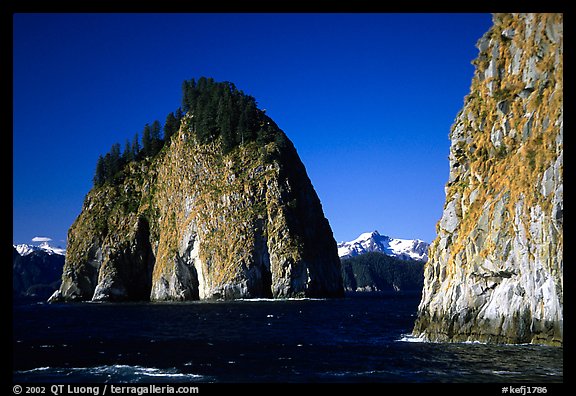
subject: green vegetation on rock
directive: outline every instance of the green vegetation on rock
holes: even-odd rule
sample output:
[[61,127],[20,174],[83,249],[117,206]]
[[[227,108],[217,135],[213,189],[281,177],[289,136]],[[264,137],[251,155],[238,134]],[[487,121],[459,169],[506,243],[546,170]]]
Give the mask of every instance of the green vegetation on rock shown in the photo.
[[211,78],[202,77],[197,80],[193,79],[183,82],[182,107],[168,114],[163,128],[158,119],[146,125],[142,132],[142,142],[135,136],[131,143],[127,139],[123,153],[119,143],[114,143],[110,151],[98,158],[93,184],[98,188],[107,182],[121,181],[126,166],[134,161],[141,161],[147,158],[153,158],[159,154],[163,147],[170,144],[173,135],[177,133],[185,113],[188,117],[188,128],[200,144],[208,144],[219,139],[223,155],[227,154],[237,146],[255,141],[261,146],[274,141],[280,146],[286,145],[285,136],[263,110],[258,109],[255,99],[239,90],[231,82],[216,82]]

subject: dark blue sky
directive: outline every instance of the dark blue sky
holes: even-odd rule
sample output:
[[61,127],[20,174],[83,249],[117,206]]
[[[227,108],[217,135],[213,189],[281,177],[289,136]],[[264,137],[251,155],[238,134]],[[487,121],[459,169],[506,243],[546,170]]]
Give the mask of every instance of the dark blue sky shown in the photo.
[[97,156],[107,152],[112,144],[140,134],[145,124],[157,119],[163,123],[167,114],[180,106],[182,80],[204,76],[231,82],[255,99],[294,142],[318,194],[337,241],[354,239],[359,233],[375,230],[394,237],[433,240],[444,202],[444,186],[448,177],[449,130],[469,90],[477,50],[475,44],[491,25],[491,14],[288,14],[237,14],[14,14],[14,22],[13,243],[28,243],[36,236],[52,237],[53,243],[64,245],[68,228],[80,212],[85,195],[91,187]]

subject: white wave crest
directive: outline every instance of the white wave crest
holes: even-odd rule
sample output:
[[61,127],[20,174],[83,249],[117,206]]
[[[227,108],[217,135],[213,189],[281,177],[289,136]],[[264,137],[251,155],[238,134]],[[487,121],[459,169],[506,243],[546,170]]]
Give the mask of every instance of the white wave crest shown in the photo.
[[41,367],[28,370],[15,371],[14,376],[15,380],[19,378],[42,382],[46,380],[52,379],[76,377],[88,380],[91,379],[98,382],[101,378],[107,381],[122,382],[147,382],[152,377],[167,381],[179,379],[192,382],[195,381],[209,381],[209,378],[202,375],[189,373],[183,373],[175,368],[159,369],[161,368],[124,365],[103,365],[105,366],[83,367]]
[[417,336],[412,335],[414,334],[405,334],[398,340],[396,341],[401,342],[420,343],[426,343],[430,342],[430,341],[426,339],[423,335]]

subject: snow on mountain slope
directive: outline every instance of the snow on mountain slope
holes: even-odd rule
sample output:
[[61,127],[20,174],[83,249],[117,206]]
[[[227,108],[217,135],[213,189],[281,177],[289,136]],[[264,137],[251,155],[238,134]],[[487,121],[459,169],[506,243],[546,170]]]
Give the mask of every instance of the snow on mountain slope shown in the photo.
[[24,244],[14,245],[14,247],[21,256],[25,256],[30,254],[36,251],[43,251],[51,255],[54,254],[65,255],[66,250],[62,248],[50,246],[48,242],[44,242],[39,245]]
[[373,232],[364,233],[354,240],[349,242],[342,242],[338,244],[338,253],[341,258],[352,257],[369,252],[379,252],[402,259],[410,259],[424,261],[428,260],[428,251],[429,243],[417,239],[413,240],[393,238],[386,236],[380,235],[377,230]]

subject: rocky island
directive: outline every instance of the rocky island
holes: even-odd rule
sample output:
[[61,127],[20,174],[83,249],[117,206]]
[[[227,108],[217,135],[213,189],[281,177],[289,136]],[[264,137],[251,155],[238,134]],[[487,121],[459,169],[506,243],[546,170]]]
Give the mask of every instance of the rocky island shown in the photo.
[[450,132],[450,173],[446,189],[446,200],[442,217],[437,226],[437,237],[432,244],[425,270],[424,290],[413,334],[432,341],[475,341],[501,343],[528,343],[563,345],[563,18],[562,14],[493,14],[493,27],[476,43],[480,53],[474,63],[476,67],[469,95]]
[[141,150],[137,143],[121,155],[115,148],[98,163],[94,187],[87,195],[81,212],[70,229],[61,286],[49,301],[177,301],[207,299],[314,297],[338,297],[343,295],[343,284],[337,246],[318,197],[293,144],[265,112],[257,108],[255,100],[227,82],[216,82],[209,77],[184,82],[183,109],[168,117],[163,140],[150,128],[145,130]]

